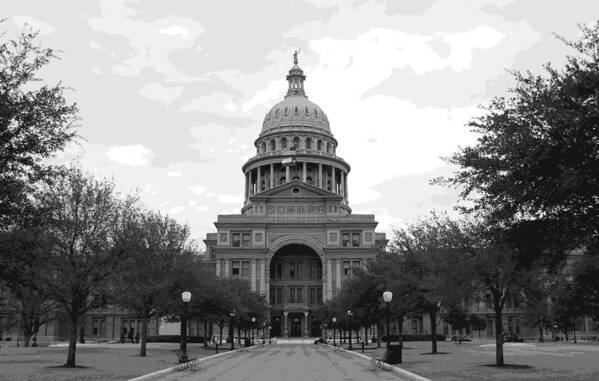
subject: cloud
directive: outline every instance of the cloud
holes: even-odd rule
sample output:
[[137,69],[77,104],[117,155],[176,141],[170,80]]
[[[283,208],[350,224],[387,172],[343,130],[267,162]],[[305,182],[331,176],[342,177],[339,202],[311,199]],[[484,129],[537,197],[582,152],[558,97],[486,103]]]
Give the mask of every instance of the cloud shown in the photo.
[[26,24],[30,26],[35,30],[38,30],[40,35],[49,35],[55,31],[55,27],[43,21],[37,20],[30,16],[18,15],[12,16],[12,20],[18,27],[23,28]]
[[190,33],[189,29],[183,27],[178,25],[172,25],[170,26],[159,30],[160,34],[172,36],[179,36],[185,39],[189,38],[191,34]]
[[182,173],[180,172],[171,171],[166,174],[167,178],[168,177],[178,178],[182,176]]
[[145,165],[149,163],[153,154],[151,150],[140,144],[136,144],[132,145],[120,146],[110,148],[106,153],[106,156],[112,160],[118,163],[130,166],[141,166]]
[[241,205],[243,201],[243,197],[240,195],[220,194],[217,197],[219,203],[232,204],[239,204]]
[[182,206],[175,206],[171,208],[166,212],[171,215],[173,214],[177,214],[185,210],[186,208]]
[[164,104],[169,105],[171,102],[180,97],[184,89],[183,86],[170,87],[166,87],[159,83],[150,83],[140,90],[140,94],[146,98],[153,100],[158,100],[163,101]]
[[206,190],[206,188],[202,186],[198,185],[188,187],[189,191],[190,189],[194,194],[198,195],[202,195]]
[[200,23],[187,17],[171,16],[151,21],[146,21],[136,16],[138,12],[132,8],[126,6],[124,1],[102,1],[101,6],[101,16],[89,19],[89,24],[92,28],[110,35],[122,36],[128,39],[132,51],[124,55],[123,60],[112,67],[114,73],[124,76],[133,76],[140,75],[144,69],[151,68],[165,76],[167,81],[182,83],[188,83],[192,81],[192,77],[182,72],[171,60],[169,56],[172,51],[180,49],[190,49],[195,46],[197,37],[201,35],[205,30]]

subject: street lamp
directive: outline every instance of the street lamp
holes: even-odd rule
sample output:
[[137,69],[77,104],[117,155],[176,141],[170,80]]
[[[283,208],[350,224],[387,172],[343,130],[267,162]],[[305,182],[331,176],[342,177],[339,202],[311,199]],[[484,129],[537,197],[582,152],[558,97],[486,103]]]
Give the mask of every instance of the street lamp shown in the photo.
[[390,347],[390,303],[392,299],[393,295],[391,291],[385,291],[383,294],[383,298],[387,308],[387,316],[386,320],[387,326],[387,349],[391,348]]
[[334,346],[336,346],[336,332],[335,328],[337,319],[335,318],[337,317],[332,317],[333,328],[333,332]]
[[184,312],[181,321],[181,328],[180,326],[181,335],[180,352],[179,363],[183,363],[188,361],[187,350],[187,326],[188,304],[191,299],[191,292],[187,291],[183,291],[181,295],[184,307]]
[[325,343],[328,342],[328,333],[327,328],[328,326],[325,322],[324,327],[324,331],[325,331],[324,333]]
[[233,350],[234,350],[234,336],[233,334],[234,330],[233,323],[234,325],[235,311],[234,309],[230,314],[230,321],[229,334],[231,341],[231,345],[230,349]]
[[263,340],[262,344],[264,345],[265,343],[265,333],[266,323],[264,322],[262,323],[263,329]]
[[347,311],[348,319],[349,337],[349,350],[352,350],[352,332],[351,321],[352,311],[350,310]]
[[252,324],[252,345],[254,345],[254,331],[256,319],[257,318],[253,317],[251,318]]

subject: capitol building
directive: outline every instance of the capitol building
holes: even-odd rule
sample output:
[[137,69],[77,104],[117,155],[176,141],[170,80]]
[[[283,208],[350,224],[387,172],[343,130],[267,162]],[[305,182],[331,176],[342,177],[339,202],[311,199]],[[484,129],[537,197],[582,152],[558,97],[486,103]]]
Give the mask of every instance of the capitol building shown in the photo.
[[245,180],[245,201],[239,214],[219,215],[215,224],[217,232],[207,234],[205,242],[210,261],[215,264],[216,274],[221,277],[249,280],[252,289],[265,297],[268,304],[273,337],[316,337],[321,335],[321,324],[315,313],[324,302],[336,296],[355,267],[363,267],[381,251],[385,250],[387,242],[385,234],[376,231],[377,222],[372,214],[353,214],[349,204],[348,178],[351,166],[336,154],[338,142],[333,135],[327,115],[319,106],[309,100],[304,87],[306,76],[299,66],[296,52],[293,66],[287,75],[288,89],[284,99],[272,107],[264,119],[261,132],[254,143],[256,154],[241,167]]

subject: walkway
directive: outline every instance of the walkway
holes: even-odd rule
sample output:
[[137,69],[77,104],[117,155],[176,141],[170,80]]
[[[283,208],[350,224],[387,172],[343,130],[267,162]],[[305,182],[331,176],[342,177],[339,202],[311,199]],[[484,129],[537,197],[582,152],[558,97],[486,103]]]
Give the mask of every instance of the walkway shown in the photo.
[[394,373],[378,369],[374,370],[370,369],[368,361],[342,351],[337,351],[327,346],[321,345],[267,345],[263,347],[254,348],[248,351],[240,352],[203,362],[194,370],[181,371],[167,376],[161,380],[179,381],[196,380],[224,380],[257,381],[271,380],[286,381],[342,381],[400,380]]

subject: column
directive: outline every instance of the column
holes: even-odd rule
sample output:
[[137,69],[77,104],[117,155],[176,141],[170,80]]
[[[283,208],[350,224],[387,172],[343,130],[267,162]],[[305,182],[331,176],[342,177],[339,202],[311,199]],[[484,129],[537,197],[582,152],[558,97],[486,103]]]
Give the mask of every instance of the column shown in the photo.
[[256,260],[254,257],[251,262],[251,280],[250,284],[251,286],[251,291],[256,291]]
[[290,182],[291,178],[290,180],[290,167],[286,167],[286,174],[285,178],[287,183]]
[[305,184],[307,180],[307,164],[304,160],[303,165],[303,180],[302,180]]
[[310,330],[308,317],[309,313],[308,311],[304,312],[304,328],[305,326],[304,333],[304,337],[309,337],[310,335]]
[[345,176],[345,181],[344,186],[345,192],[344,196],[345,196],[346,203],[348,203],[348,181],[347,177],[348,173],[346,173]]
[[271,163],[270,166],[270,188],[273,188],[275,183],[274,180],[274,164]]
[[331,179],[332,191],[333,193],[337,193],[336,186],[336,169],[333,165],[331,168],[332,169],[331,174],[332,172],[332,181]]
[[345,180],[345,173],[342,169],[341,171],[341,178],[340,191],[341,195],[345,200],[345,195],[344,197],[345,192],[344,188]]
[[230,276],[230,259],[225,259],[225,269],[224,278],[229,278]]
[[288,312],[284,311],[283,314],[283,331],[282,336],[284,337],[288,337],[288,321],[287,323],[288,317]]
[[257,180],[256,193],[260,193],[261,191],[261,169],[259,165],[256,169],[257,171]]
[[336,284],[337,290],[340,290],[341,288],[341,260],[339,259],[337,259],[336,264]]
[[318,166],[318,181],[317,183],[319,188],[321,188],[323,187],[322,176],[322,164],[319,163]]
[[[266,295],[265,282],[265,260],[260,260],[258,269],[259,279],[259,291],[261,295]],[[269,299],[266,300],[269,301]]]
[[219,276],[220,276],[220,270],[221,272],[220,265],[220,259],[217,259],[216,262],[216,275]]
[[251,191],[251,169],[247,174],[247,193],[248,197],[252,194]]
[[249,183],[248,177],[248,173],[246,171],[245,176],[245,200],[247,200],[249,196],[249,187],[248,183]]
[[330,300],[333,298],[332,289],[332,273],[333,275],[331,259],[326,259],[326,277],[327,275],[326,284],[326,293],[325,300]]

